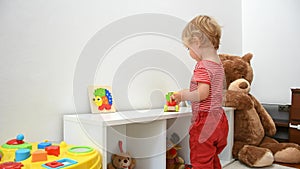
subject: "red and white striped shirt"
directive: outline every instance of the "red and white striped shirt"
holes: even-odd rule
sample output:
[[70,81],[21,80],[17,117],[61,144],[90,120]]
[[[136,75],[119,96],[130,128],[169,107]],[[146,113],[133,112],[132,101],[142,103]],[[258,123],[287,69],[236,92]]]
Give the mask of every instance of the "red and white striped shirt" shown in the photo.
[[[222,106],[222,100],[224,76],[224,71],[222,63],[217,63],[212,61],[206,60],[202,60],[197,63],[194,70],[190,85],[190,91],[192,91],[197,90],[198,86],[198,83],[205,83],[210,85],[209,94],[207,98],[206,99],[199,102],[192,102],[192,107],[193,117],[192,121],[195,120],[200,112],[219,112],[221,113],[223,111]],[[201,90],[200,93],[201,95]]]

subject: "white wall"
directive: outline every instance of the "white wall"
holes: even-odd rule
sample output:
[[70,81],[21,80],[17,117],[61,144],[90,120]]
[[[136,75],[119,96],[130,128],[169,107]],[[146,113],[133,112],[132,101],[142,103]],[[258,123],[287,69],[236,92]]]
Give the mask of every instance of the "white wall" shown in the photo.
[[[242,49],[241,14],[241,2],[237,0],[222,1],[218,0],[209,1],[201,0],[180,1],[168,0],[163,1],[157,0],[146,1],[134,0],[91,1],[79,0],[49,0],[0,0],[0,55],[1,59],[0,66],[0,144],[14,137],[19,133],[24,133],[26,141],[40,141],[46,139],[60,142],[62,138],[62,115],[70,113],[82,113],[90,111],[87,99],[87,86],[74,84],[74,79],[79,76],[77,70],[79,63],[82,59],[82,52],[91,41],[95,35],[105,27],[125,17],[145,13],[156,13],[163,14],[186,21],[199,14],[207,14],[215,17],[223,27],[223,37],[220,52],[241,53]],[[130,103],[139,108],[148,107],[155,98],[150,100],[143,100],[148,97],[163,96],[164,92],[181,86],[172,84],[183,79],[160,82],[157,78],[161,79],[172,78],[172,72],[163,73],[152,68],[152,71],[147,71],[141,76],[137,75],[133,78],[134,82],[129,85],[127,94],[131,98],[136,98]],[[133,54],[136,49],[141,52],[147,49],[159,49],[172,54],[172,49],[165,46],[158,46],[151,42],[151,38],[157,40],[161,43],[170,41],[170,39],[156,36],[152,37],[143,36],[142,40],[145,44],[140,42],[139,37],[130,39],[116,47],[107,55],[114,58],[111,62],[107,62],[115,72],[118,67],[113,62],[125,58],[122,54],[122,47],[131,46],[130,50],[126,50],[125,59]],[[175,58],[192,70],[193,63],[188,57],[181,45],[175,41],[171,43],[184,58]],[[96,75],[107,74],[113,76],[110,71],[105,72],[100,65],[95,73],[95,83],[105,83],[112,86],[112,80],[104,81]],[[131,44],[141,44],[138,50]],[[155,93],[142,92],[144,88]],[[147,79],[152,83],[145,83],[143,79]],[[74,91],[80,96],[75,96]],[[74,104],[74,99],[79,101]],[[172,63],[164,63],[170,66]],[[161,92],[156,90],[162,88]],[[177,27],[173,29],[183,29]],[[184,76],[189,77],[189,74]]]
[[268,103],[290,104],[291,100],[291,87],[300,87],[300,80],[299,76],[300,72],[300,56],[299,52],[300,26],[300,9],[300,0],[242,0],[243,23],[243,53],[252,52],[254,56],[252,63],[254,71],[254,79],[252,87],[252,94],[258,98],[261,102]]

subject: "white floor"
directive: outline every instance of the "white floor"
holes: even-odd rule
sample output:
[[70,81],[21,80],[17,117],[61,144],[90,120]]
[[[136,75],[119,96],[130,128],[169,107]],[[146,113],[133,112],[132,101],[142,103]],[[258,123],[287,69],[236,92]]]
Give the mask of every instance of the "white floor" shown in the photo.
[[221,164],[223,168],[229,165],[234,162],[234,159],[233,159],[229,161],[224,160],[220,160]]
[[[235,161],[233,162],[228,165],[228,164],[225,166],[221,165],[223,166],[223,169],[251,169],[251,167],[247,167],[247,166],[238,161]],[[273,166],[258,168],[261,169],[294,169],[296,168],[288,167],[276,164],[271,165]]]

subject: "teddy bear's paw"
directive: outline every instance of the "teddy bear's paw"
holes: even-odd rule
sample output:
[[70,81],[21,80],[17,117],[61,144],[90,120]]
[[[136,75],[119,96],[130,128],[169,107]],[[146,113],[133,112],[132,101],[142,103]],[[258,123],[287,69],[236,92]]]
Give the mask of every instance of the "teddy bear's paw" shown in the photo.
[[251,98],[248,94],[235,91],[229,90],[226,92],[226,96],[224,101],[225,105],[225,106],[229,107],[233,107],[237,110],[247,110],[253,108],[254,104]]
[[293,163],[300,163],[300,150],[294,147],[288,147],[284,149],[275,153],[274,157],[276,162]]
[[178,169],[185,169],[185,165],[184,164],[180,164],[182,165],[178,166]]
[[177,163],[182,164],[184,164],[184,159],[182,157],[178,157],[177,162]]
[[238,159],[242,162],[246,164],[251,167],[263,167],[272,165],[274,161],[274,158],[272,153],[269,149],[257,147],[255,146],[246,145],[239,151],[238,155]]
[[262,167],[272,165],[274,161],[274,159],[273,155],[271,151],[267,151],[259,160],[255,162],[253,166],[256,167]]

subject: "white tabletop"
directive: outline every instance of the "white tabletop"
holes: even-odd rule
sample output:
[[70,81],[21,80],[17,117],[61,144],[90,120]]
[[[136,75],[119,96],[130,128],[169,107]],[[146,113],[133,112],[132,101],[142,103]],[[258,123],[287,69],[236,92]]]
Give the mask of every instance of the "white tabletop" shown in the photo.
[[99,123],[100,122],[104,122],[103,125],[110,126],[126,124],[133,123],[138,123],[149,122],[157,120],[161,120],[180,117],[185,116],[190,116],[191,114],[191,110],[190,108],[182,107],[179,112],[164,112],[163,109],[138,110],[122,111],[110,113],[84,114],[65,115],[63,119],[68,120],[86,121]]
[[[150,121],[169,119],[187,116],[191,116],[192,114],[191,109],[186,107],[181,107],[179,112],[164,112],[163,109],[138,110],[121,111],[112,113],[86,114],[82,114],[66,115],[64,116],[64,120],[75,121],[73,120],[79,121],[83,121],[91,123],[104,123],[101,125],[110,126],[120,125],[124,124],[137,123],[152,122]],[[224,107],[225,111],[227,110],[225,109],[231,109],[233,108]]]

